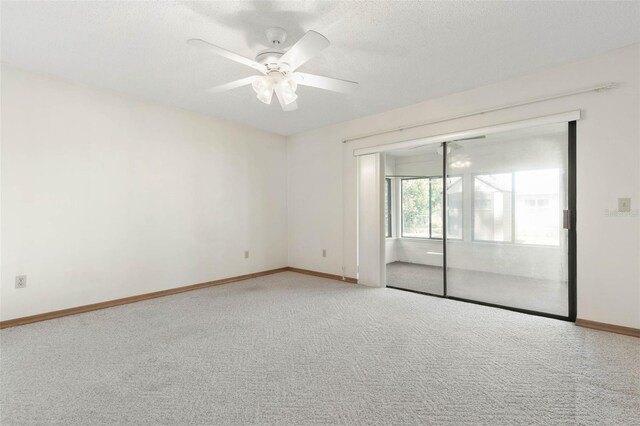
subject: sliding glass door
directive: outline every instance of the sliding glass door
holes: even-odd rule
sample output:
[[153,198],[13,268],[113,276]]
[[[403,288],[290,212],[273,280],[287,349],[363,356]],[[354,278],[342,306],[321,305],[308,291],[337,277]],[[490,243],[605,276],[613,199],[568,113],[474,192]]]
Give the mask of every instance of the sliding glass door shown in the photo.
[[389,229],[387,241],[387,286],[565,319],[575,319],[575,126],[575,122],[539,126],[477,136],[471,139],[448,141],[441,145],[429,145],[387,154]]
[[[565,209],[569,211],[569,127],[567,122],[487,135],[479,139],[451,143],[447,160],[447,175],[449,180],[460,175],[465,177],[466,189],[463,202],[470,210],[464,219],[462,240],[447,234],[447,296],[563,317],[569,317],[569,238],[568,223],[563,223]],[[454,222],[459,216],[457,203],[458,193],[448,188],[448,218]]]

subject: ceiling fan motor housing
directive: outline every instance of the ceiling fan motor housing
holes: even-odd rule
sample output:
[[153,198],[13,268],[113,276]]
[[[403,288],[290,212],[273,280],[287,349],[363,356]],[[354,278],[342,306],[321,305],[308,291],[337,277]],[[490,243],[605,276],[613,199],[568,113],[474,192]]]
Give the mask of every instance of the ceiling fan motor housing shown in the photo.
[[285,71],[279,62],[280,58],[284,55],[285,51],[280,48],[287,38],[287,32],[283,28],[277,27],[266,29],[266,36],[270,43],[271,47],[260,52],[255,58],[256,62],[266,65],[271,70]]
[[287,35],[287,31],[282,28],[278,27],[274,27],[266,30],[266,36],[272,46],[276,47],[282,45],[286,41]]
[[278,64],[279,60],[285,52],[283,50],[270,48],[259,52],[255,59],[259,63],[265,65],[274,64],[272,65]]

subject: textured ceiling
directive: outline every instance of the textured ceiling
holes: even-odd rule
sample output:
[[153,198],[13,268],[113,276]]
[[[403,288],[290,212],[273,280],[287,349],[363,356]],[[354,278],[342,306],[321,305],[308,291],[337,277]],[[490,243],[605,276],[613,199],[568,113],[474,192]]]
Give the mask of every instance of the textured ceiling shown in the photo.
[[[282,134],[290,134],[347,120],[494,82],[538,69],[596,54],[640,41],[640,2],[329,2],[325,1],[275,2],[25,2],[3,2],[1,13],[2,60],[16,67],[111,89]],[[188,46],[185,41],[190,38],[201,38],[251,58],[266,45],[264,31],[270,26],[281,26],[289,31],[289,41],[295,41],[310,28],[324,34],[333,44],[302,67],[301,71],[358,81],[361,86],[355,95],[343,95],[307,87],[299,87],[299,111],[284,113],[275,101],[270,107],[258,101],[249,86],[213,96],[204,92],[206,88],[251,75],[252,69]]]

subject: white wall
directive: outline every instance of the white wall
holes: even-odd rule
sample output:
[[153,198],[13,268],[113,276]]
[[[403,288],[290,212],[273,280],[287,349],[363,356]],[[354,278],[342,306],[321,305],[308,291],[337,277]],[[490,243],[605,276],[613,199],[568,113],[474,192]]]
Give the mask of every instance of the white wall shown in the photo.
[[[577,126],[578,208],[578,318],[640,328],[640,219],[637,214],[640,203],[640,47],[635,45],[592,58],[541,71],[514,79],[344,123],[295,135],[288,139],[289,191],[289,266],[351,276],[356,276],[356,161],[351,152],[356,148],[492,125],[578,109],[584,113]],[[439,119],[588,87],[610,81],[621,83],[619,89],[558,99],[466,118],[343,144],[345,138],[419,122]],[[617,209],[617,197],[631,197],[634,215],[617,216],[606,213]],[[321,258],[320,248],[328,249],[329,258]]]
[[[286,138],[195,114],[85,86],[44,77],[2,66],[1,250],[2,254],[1,320],[3,320],[287,266]],[[14,289],[14,276],[27,274],[27,289]],[[244,259],[244,250],[250,250],[250,259]]]

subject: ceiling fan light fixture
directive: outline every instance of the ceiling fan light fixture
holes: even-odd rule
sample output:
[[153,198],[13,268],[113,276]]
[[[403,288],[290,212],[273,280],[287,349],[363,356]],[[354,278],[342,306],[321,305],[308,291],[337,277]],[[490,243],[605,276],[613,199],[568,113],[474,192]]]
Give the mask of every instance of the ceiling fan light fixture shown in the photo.
[[258,99],[262,102],[266,104],[270,104],[272,99],[273,93],[273,84],[271,80],[266,76],[255,78],[252,83],[252,87],[256,94]]
[[257,99],[266,104],[270,104],[272,99],[273,93],[273,89],[265,89],[258,93],[257,94]]
[[295,101],[298,97],[296,93],[296,88],[295,83],[291,84],[290,80],[284,80],[281,84],[281,89],[282,99],[285,104],[289,104]]
[[283,78],[282,84],[283,90],[289,90],[295,92],[297,91],[297,83],[295,77],[296,76],[288,75],[284,80]]

